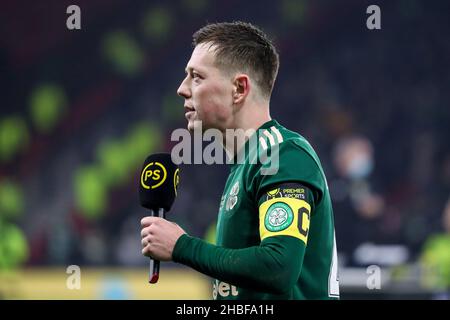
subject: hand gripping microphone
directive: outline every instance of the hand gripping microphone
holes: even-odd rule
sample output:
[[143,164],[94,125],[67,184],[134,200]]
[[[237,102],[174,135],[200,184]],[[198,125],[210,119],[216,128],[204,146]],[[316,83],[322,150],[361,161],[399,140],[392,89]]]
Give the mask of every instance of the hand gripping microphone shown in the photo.
[[[173,163],[170,153],[157,153],[147,157],[143,165],[140,177],[139,186],[139,192],[140,204],[144,207],[150,210],[150,215],[164,218],[165,213],[169,211],[175,199],[179,182],[179,167]],[[157,283],[159,276],[160,263],[158,260],[150,259],[150,266],[149,283]]]

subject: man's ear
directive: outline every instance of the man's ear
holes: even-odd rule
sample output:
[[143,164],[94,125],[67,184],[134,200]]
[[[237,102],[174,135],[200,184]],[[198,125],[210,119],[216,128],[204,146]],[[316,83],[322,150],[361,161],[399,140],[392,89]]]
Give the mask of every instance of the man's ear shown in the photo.
[[248,95],[250,91],[250,80],[247,74],[237,74],[234,80],[233,97],[233,103],[235,104],[239,104],[243,102],[246,98]]

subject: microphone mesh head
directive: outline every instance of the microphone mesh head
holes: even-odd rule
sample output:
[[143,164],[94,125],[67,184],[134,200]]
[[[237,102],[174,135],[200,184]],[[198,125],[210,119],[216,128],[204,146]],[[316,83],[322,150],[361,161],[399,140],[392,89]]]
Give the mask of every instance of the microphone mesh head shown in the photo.
[[173,163],[170,153],[158,153],[148,156],[144,162],[139,179],[139,196],[141,205],[146,208],[156,210],[163,207],[165,211],[169,211],[174,201],[177,194],[177,190],[179,183],[179,169],[177,165]]

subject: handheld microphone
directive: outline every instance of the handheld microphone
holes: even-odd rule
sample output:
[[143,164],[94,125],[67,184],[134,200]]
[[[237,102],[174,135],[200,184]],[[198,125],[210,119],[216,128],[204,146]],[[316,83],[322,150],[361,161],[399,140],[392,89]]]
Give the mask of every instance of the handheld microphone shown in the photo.
[[[169,211],[175,199],[179,182],[179,169],[177,165],[173,163],[170,153],[158,153],[148,156],[144,162],[140,176],[139,187],[139,197],[141,206],[150,210],[150,215],[164,218],[166,212]],[[159,278],[159,273],[160,261],[150,258],[150,266],[149,283],[156,283]]]

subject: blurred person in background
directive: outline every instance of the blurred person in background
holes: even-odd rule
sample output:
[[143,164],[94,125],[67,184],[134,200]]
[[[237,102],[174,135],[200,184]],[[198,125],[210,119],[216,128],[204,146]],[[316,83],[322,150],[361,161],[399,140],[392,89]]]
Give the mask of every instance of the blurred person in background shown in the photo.
[[383,198],[373,190],[370,180],[370,178],[375,166],[373,146],[369,139],[364,136],[351,133],[338,140],[333,151],[333,155],[334,165],[338,174],[338,178],[332,180],[332,187],[336,210],[341,213],[336,223],[338,229],[346,230],[344,234],[339,234],[338,238],[343,257],[346,262],[350,264],[360,264],[354,259],[354,254],[360,244],[380,241],[377,238],[377,231],[380,219],[383,212],[384,202]]

